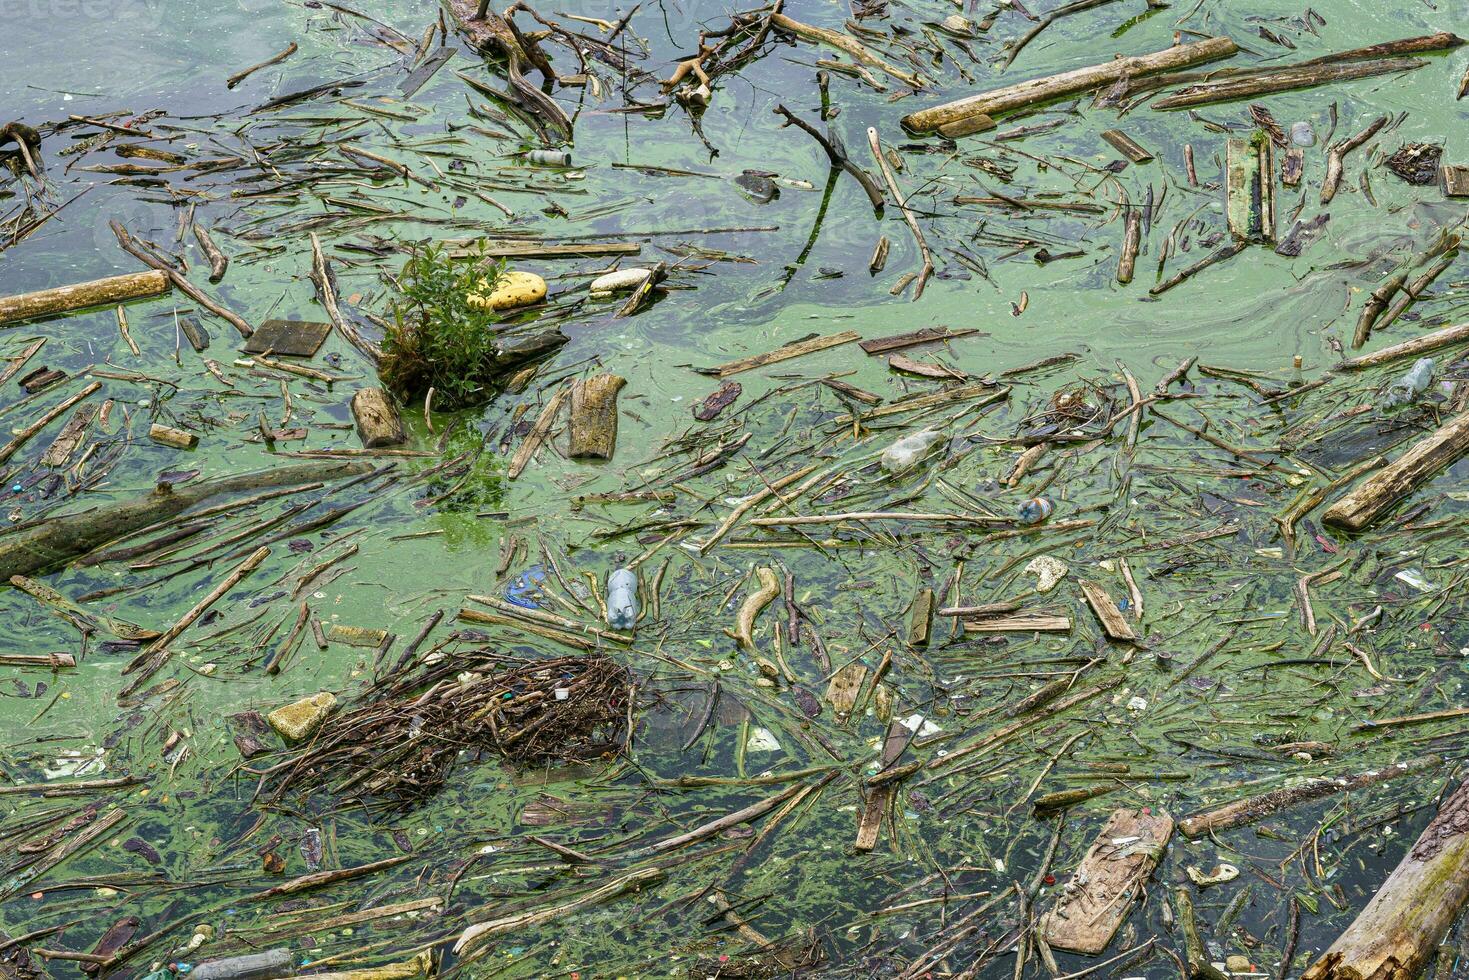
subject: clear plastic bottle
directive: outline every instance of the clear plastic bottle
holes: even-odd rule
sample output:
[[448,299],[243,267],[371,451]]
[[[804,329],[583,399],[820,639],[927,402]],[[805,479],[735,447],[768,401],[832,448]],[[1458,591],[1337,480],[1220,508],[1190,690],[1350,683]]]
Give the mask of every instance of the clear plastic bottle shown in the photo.
[[1018,507],[1018,518],[1025,525],[1037,525],[1047,520],[1054,510],[1054,505],[1049,499],[1042,497],[1029,498]]
[[1386,403],[1390,406],[1395,406],[1413,403],[1430,386],[1435,366],[1434,358],[1420,358],[1404,376],[1391,384],[1387,391]]
[[1306,121],[1299,121],[1292,124],[1290,128],[1290,142],[1296,147],[1309,147],[1314,145],[1316,141],[1316,135],[1310,123]]
[[625,630],[634,628],[638,614],[637,588],[638,582],[636,573],[628,568],[618,568],[609,575],[607,583],[607,622],[610,629]]
[[897,440],[884,451],[881,458],[882,468],[892,474],[900,474],[912,469],[927,456],[934,446],[945,437],[942,431],[930,428],[903,437]]

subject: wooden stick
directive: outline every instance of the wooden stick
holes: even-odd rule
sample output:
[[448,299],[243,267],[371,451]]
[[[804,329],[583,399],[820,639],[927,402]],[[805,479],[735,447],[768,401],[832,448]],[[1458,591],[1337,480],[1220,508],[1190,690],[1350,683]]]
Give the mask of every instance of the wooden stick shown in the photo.
[[1469,411],[1458,416],[1414,445],[1399,458],[1374,474],[1326,510],[1322,518],[1324,522],[1355,531],[1363,529],[1388,507],[1419,484],[1455,461],[1469,449]]
[[545,406],[530,432],[526,435],[513,457],[508,472],[508,478],[514,480],[521,474],[535,452],[545,439],[560,413],[562,407],[570,392],[569,386],[561,385]]
[[1447,327],[1371,353],[1342,361],[1337,368],[1341,370],[1356,370],[1376,366],[1396,360],[1419,355],[1461,342],[1469,341],[1469,321],[1460,324]]
[[195,222],[193,229],[195,237],[210,263],[211,268],[210,283],[217,283],[221,281],[226,273],[229,263],[229,258],[216,244],[207,230]]
[[1367,141],[1386,125],[1390,117],[1385,115],[1378,118],[1358,133],[1333,145],[1328,152],[1326,175],[1323,181],[1320,203],[1324,205],[1332,200],[1339,187],[1344,171],[1344,159],[1346,155]]
[[223,307],[190,282],[185,276],[134,242],[125,228],[115,220],[109,223],[121,247],[140,260],[165,274],[173,285],[200,306],[234,326],[245,338],[251,336],[254,330],[243,318]]
[[169,277],[162,271],[154,270],[115,276],[86,282],[0,298],[0,325],[40,317],[51,316],[86,308],[166,293],[169,288]]
[[769,19],[771,25],[778,29],[805,39],[833,47],[846,53],[858,61],[881,70],[892,77],[915,89],[922,89],[927,83],[923,77],[903,70],[891,64],[846,34],[797,21],[781,13],[774,13]]
[[1083,92],[1127,78],[1131,78],[1178,69],[1231,56],[1239,50],[1228,37],[1215,37],[1204,40],[1176,46],[1142,56],[1115,59],[1101,64],[1015,84],[909,114],[902,119],[903,127],[915,132],[926,132],[976,114],[994,116]]
[[381,361],[382,352],[378,346],[367,339],[343,317],[339,308],[332,270],[324,255],[317,235],[313,231],[310,235],[313,260],[311,278],[321,302],[335,328],[375,366]]
[[1401,57],[1330,65],[1309,64],[1283,67],[1266,74],[1232,78],[1196,85],[1152,103],[1155,110],[1167,110],[1192,107],[1277,92],[1306,88],[1329,83],[1410,70],[1424,66],[1427,62],[1418,58]]
[[101,388],[100,382],[94,381],[79,392],[55,406],[34,422],[20,430],[10,441],[0,448],[0,463],[5,462],[31,438],[52,421],[64,413],[76,404]]
[[922,267],[916,281],[914,297],[915,301],[921,297],[928,279],[934,271],[934,267],[928,245],[920,227],[907,205],[904,197],[900,191],[886,159],[883,155],[876,128],[868,127],[867,134],[869,145],[887,186],[914,236],[923,261]]
[[630,890],[636,890],[663,877],[664,870],[651,866],[628,873],[568,902],[546,909],[503,917],[467,927],[453,947],[454,954],[459,954],[495,935],[520,929],[530,929],[564,916],[578,909],[601,902]]
[[255,72],[279,63],[287,59],[298,50],[298,45],[294,42],[290,42],[286,49],[268,59],[234,74],[227,79],[227,89],[232,89]]
[[136,656],[121,672],[126,675],[142,668],[139,674],[123,692],[123,696],[128,695],[165,664],[172,655],[169,645],[212,606],[259,566],[270,553],[270,549],[263,546],[257,549],[187,612],[171,627]]
[[1190,838],[1202,837],[1212,832],[1248,824],[1288,808],[1343,792],[1359,789],[1438,767],[1444,762],[1438,755],[1428,756],[1387,766],[1379,770],[1372,770],[1350,778],[1324,777],[1312,779],[1298,785],[1239,800],[1210,810],[1200,812],[1179,821],[1179,829]]

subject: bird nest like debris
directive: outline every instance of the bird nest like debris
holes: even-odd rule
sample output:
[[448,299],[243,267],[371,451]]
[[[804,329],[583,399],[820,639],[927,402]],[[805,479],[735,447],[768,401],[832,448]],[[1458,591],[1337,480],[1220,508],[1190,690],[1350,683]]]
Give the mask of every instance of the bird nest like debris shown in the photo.
[[272,802],[291,790],[320,791],[361,800],[376,798],[412,805],[439,791],[457,763],[495,754],[521,766],[568,764],[613,756],[624,749],[631,732],[632,672],[604,656],[530,660],[480,651],[443,659],[406,683],[401,678],[368,693],[359,705],[328,720],[308,745],[264,774],[273,791]]
[[1438,177],[1443,148],[1442,144],[1418,143],[1406,143],[1385,159],[1384,165],[1394,174],[1410,184],[1419,185],[1433,184]]

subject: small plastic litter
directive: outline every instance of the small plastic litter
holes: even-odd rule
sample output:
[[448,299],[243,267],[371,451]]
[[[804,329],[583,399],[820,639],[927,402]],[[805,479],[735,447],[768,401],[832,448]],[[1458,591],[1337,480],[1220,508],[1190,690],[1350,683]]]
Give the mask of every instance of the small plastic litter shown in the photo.
[[1042,497],[1027,499],[1018,509],[1018,515],[1021,522],[1027,525],[1037,525],[1048,519],[1054,511],[1054,505],[1049,499]]
[[929,428],[900,438],[884,451],[881,458],[881,465],[884,470],[895,475],[904,473],[912,469],[927,456],[932,449],[945,437],[940,430]]
[[1434,358],[1421,358],[1415,362],[1412,368],[1401,378],[1390,385],[1387,391],[1386,402],[1389,406],[1398,406],[1415,402],[1422,393],[1428,389],[1432,381],[1435,364]]
[[1316,135],[1313,128],[1309,122],[1304,120],[1293,123],[1290,128],[1290,140],[1293,145],[1300,147],[1309,147],[1314,145],[1316,141]]
[[622,630],[632,629],[636,624],[638,613],[637,588],[638,584],[636,572],[627,568],[619,568],[612,572],[608,579],[607,622],[610,628]]
[[1024,568],[1025,573],[1037,576],[1036,591],[1040,593],[1045,593],[1054,589],[1059,582],[1069,574],[1069,566],[1060,560],[1050,556],[1040,556],[1031,560]]
[[535,149],[527,152],[524,157],[527,162],[537,166],[566,167],[572,166],[570,151],[543,149]]
[[540,604],[531,596],[539,591],[539,587],[546,577],[545,568],[539,564],[529,568],[511,582],[504,593],[506,600],[522,608],[533,609],[541,608]]

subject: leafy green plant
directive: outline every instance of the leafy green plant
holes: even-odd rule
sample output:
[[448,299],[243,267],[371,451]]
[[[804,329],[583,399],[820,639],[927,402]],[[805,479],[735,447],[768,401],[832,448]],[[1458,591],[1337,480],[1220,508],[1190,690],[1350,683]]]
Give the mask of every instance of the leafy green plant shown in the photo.
[[467,407],[484,400],[492,393],[487,382],[493,375],[499,314],[470,300],[490,293],[507,272],[504,259],[491,265],[482,254],[455,260],[444,247],[432,244],[415,248],[398,281],[400,296],[393,302],[392,319],[385,334],[379,371],[384,384],[405,400],[435,388],[434,407],[450,410]]

